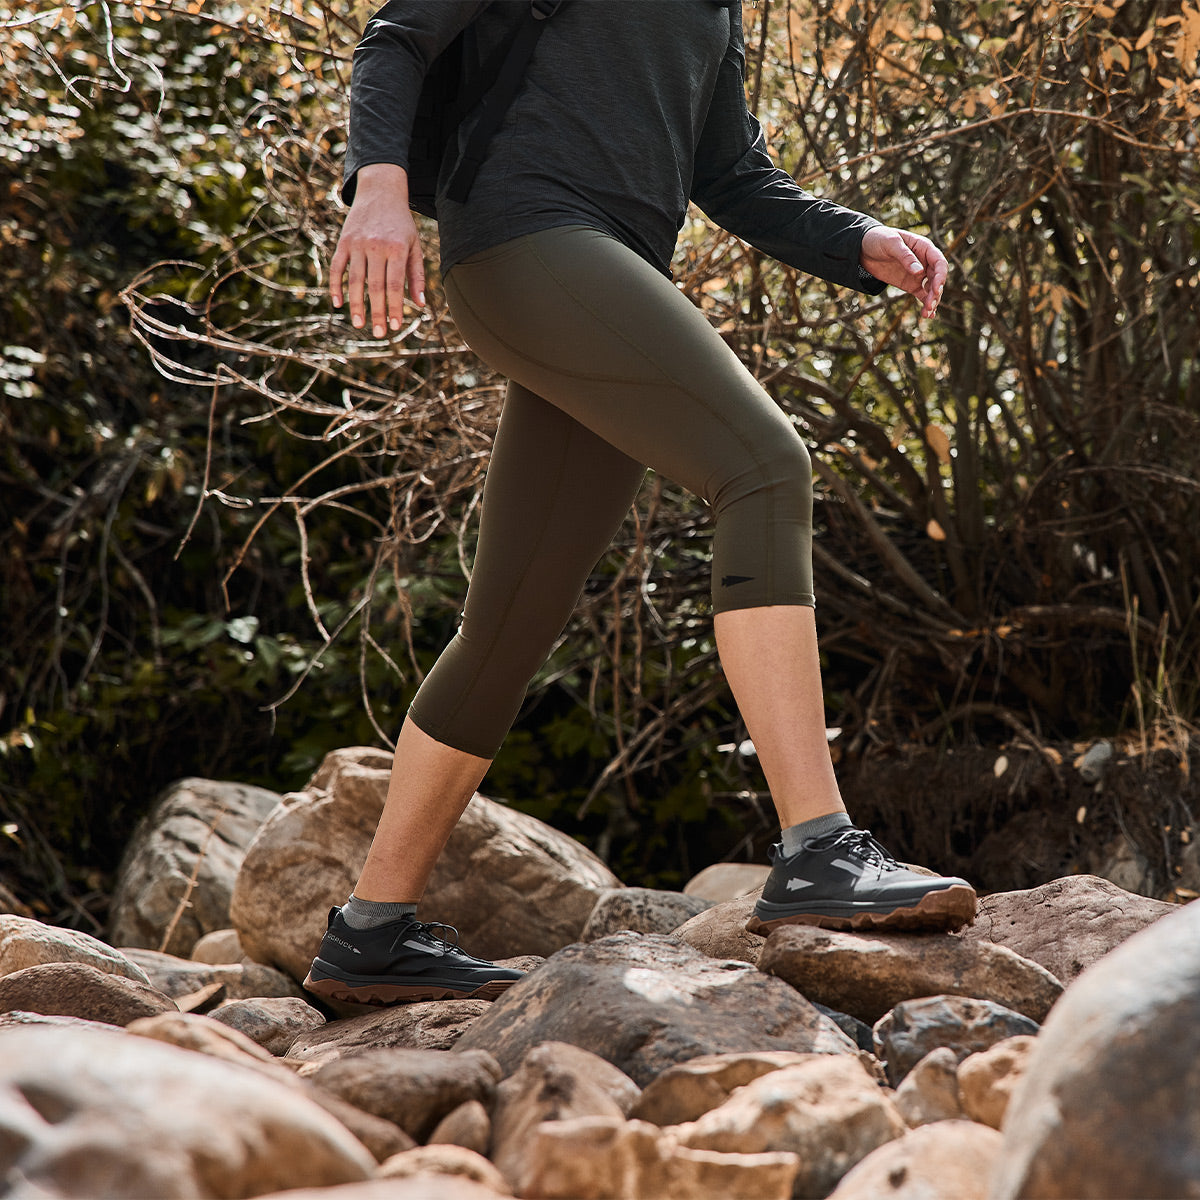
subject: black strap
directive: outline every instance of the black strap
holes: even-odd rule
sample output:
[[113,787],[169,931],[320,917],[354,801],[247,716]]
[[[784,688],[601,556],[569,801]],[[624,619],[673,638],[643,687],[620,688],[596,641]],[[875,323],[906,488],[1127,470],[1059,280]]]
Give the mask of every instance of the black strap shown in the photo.
[[447,197],[458,203],[465,202],[492,138],[498,129],[519,88],[537,42],[548,20],[562,8],[568,0],[531,0],[527,15],[513,35],[474,74],[475,80],[462,91],[460,114],[464,116],[477,106],[482,110],[447,184]]

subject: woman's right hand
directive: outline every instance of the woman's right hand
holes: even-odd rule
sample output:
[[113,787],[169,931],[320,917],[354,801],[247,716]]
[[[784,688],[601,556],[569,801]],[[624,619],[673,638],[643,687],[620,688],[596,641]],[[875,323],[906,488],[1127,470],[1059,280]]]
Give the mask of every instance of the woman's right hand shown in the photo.
[[373,335],[380,338],[399,329],[403,315],[405,283],[414,303],[424,306],[425,273],[422,248],[416,224],[408,205],[408,179],[406,170],[394,164],[377,163],[359,169],[354,200],[344,224],[331,264],[330,292],[334,308],[341,308],[347,296],[342,284],[347,281],[350,317],[356,329],[366,325],[366,306],[369,299]]

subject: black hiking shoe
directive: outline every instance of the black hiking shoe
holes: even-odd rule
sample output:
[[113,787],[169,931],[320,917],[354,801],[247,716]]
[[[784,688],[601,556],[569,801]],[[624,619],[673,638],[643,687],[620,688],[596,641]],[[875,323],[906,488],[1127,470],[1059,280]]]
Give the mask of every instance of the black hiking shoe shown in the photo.
[[781,843],[771,846],[772,868],[746,930],[765,936],[780,925],[803,924],[838,930],[917,930],[950,932],[974,921],[977,894],[964,879],[923,874],[899,864],[868,832],[850,826],[808,840],[797,854],[784,858]]
[[[447,925],[423,922],[407,916],[368,930],[354,930],[345,921],[338,906],[330,910],[328,927],[304,984],[307,991],[332,1004],[382,1006],[419,1001],[451,999],[495,999],[524,974],[471,956],[457,945],[457,931]],[[437,930],[448,931],[454,941],[442,936]]]

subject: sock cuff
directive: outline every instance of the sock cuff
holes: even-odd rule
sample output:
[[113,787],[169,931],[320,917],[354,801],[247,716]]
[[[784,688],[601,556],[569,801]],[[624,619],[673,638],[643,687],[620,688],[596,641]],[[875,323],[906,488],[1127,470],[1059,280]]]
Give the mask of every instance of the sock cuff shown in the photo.
[[416,902],[379,902],[360,899],[352,893],[347,902],[341,909],[342,917],[351,928],[361,930],[368,929],[415,914],[417,907]]
[[844,828],[852,827],[853,823],[847,813],[841,811],[823,815],[782,829],[782,843],[785,856],[790,856],[800,851],[805,841]]

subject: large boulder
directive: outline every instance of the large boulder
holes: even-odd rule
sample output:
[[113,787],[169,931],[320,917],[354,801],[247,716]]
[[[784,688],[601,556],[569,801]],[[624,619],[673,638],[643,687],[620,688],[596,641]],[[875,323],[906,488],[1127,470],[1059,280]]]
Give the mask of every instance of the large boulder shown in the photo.
[[954,994],[995,1001],[1040,1023],[1064,988],[1048,970],[1005,947],[985,942],[967,942],[953,935],[901,933],[851,933],[797,925],[781,927],[769,936],[757,962],[760,970],[787,980],[809,999],[873,1024],[899,1002],[929,995]]
[[1084,973],[1070,986],[1046,1022],[1007,1108],[1002,1157],[993,1184],[993,1200],[1083,1197],[1200,1197],[1200,1000],[1200,904],[1191,903],[1150,926]]
[[[230,913],[245,952],[256,961],[275,966],[302,981],[324,933],[330,905],[343,903],[357,880],[386,798],[391,758],[377,750],[357,748],[332,752],[304,791],[287,796],[259,830],[244,859],[234,889]],[[420,917],[454,925],[468,951],[491,960],[527,954],[547,955],[577,939],[600,894],[620,883],[602,861],[577,842],[536,819],[479,795],[473,797],[438,861],[419,910]]]
[[845,1033],[788,985],[738,961],[712,959],[666,936],[619,933],[587,945],[570,945],[501,996],[459,1039],[454,1049],[484,1048],[494,1053],[507,1074],[513,1072],[527,1052],[542,1041],[564,1041],[585,1048],[615,1064],[642,1087],[670,1065],[705,1054],[755,1050],[792,1050],[857,1055],[857,1047]]
[[1129,892],[1106,879],[1091,875],[1065,877],[1028,890],[994,893],[980,900],[975,923],[957,935],[965,942],[988,942],[1006,946],[1047,969],[1065,985],[1136,932],[1171,912],[1176,906]]
[[253,1069],[116,1030],[57,1026],[17,1026],[0,1029],[0,1179],[23,1182],[25,1195],[87,1197],[91,1200],[125,1200],[132,1196],[152,1196],[162,1200],[203,1196],[219,1200],[303,1186],[326,1186],[371,1178],[376,1163],[345,1127],[296,1088],[286,1086]]
[[112,904],[109,937],[117,945],[164,950],[186,958],[201,935],[229,926],[229,908],[234,882],[246,849],[261,824],[280,801],[280,794],[250,785],[190,778],[175,783],[160,796],[134,833],[119,868]]

